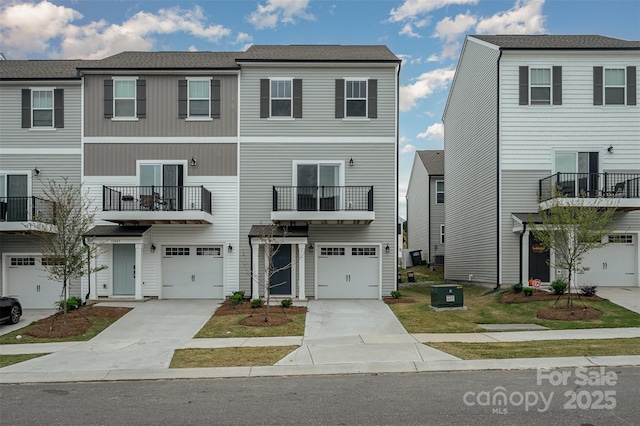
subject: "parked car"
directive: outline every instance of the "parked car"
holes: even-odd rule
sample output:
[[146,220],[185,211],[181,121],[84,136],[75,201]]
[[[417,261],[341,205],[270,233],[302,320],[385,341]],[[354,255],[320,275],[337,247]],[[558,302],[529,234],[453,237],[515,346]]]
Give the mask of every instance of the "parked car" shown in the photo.
[[22,314],[22,308],[20,303],[17,298],[11,297],[0,297],[0,324],[6,323],[10,324],[14,324],[18,323]]

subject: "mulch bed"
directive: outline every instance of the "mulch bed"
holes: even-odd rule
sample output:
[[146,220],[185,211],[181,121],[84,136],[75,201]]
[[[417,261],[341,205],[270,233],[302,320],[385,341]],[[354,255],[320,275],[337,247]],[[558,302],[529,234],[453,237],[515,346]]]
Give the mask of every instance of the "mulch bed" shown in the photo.
[[382,300],[387,304],[410,303],[416,303],[416,300],[412,298],[406,298],[402,297],[400,298],[386,297]]
[[556,308],[550,307],[543,308],[537,312],[537,317],[541,319],[566,321],[585,320],[591,320],[599,318],[603,315],[602,312],[593,308],[573,305],[575,306],[569,310],[566,306],[557,305]]
[[105,318],[118,319],[131,310],[131,308],[117,307],[93,307],[89,309],[83,308],[67,312],[67,323],[64,322],[64,314],[59,314],[53,323],[53,329],[50,331],[53,315],[35,322],[31,328],[27,330],[24,334],[38,338],[65,338],[79,336],[85,333],[92,325],[93,321],[96,317]]
[[259,308],[252,308],[250,302],[245,302],[235,305],[231,304],[230,300],[227,300],[215,311],[214,316],[233,315],[240,315],[238,314],[248,315],[247,318],[240,321],[240,325],[259,327],[267,327],[285,324],[291,321],[290,316],[295,315],[302,314],[307,312],[307,308],[299,306],[292,306],[283,309],[280,305],[271,305],[269,311],[268,321],[265,320],[266,305]]
[[[558,296],[545,290],[537,290],[530,296],[525,296],[523,292],[518,293],[512,292],[505,293],[500,299],[500,302],[505,304],[534,302],[541,301],[555,301]],[[575,301],[583,300],[600,301],[605,299],[598,296],[587,297],[583,296],[578,297],[578,294],[572,294],[572,299]],[[567,299],[567,294],[565,294],[560,297],[559,304]]]

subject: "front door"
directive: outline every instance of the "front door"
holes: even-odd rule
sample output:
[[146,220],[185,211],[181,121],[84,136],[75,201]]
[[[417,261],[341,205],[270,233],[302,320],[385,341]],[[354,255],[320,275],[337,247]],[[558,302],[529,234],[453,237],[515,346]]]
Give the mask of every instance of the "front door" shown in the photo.
[[135,244],[117,244],[113,246],[113,295],[135,295]]
[[280,245],[272,245],[273,260],[272,261],[274,273],[270,276],[270,293],[274,295],[292,295],[291,274],[291,245],[285,244]]
[[543,282],[550,282],[550,265],[549,267],[550,254],[549,250],[542,244],[531,234],[529,236],[529,277],[535,279],[539,279]]

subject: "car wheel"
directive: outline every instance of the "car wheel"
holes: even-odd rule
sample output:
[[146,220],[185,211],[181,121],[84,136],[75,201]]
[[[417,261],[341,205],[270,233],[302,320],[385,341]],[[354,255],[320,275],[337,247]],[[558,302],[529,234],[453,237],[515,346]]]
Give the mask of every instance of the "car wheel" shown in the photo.
[[9,321],[7,321],[11,324],[16,324],[19,322],[21,315],[21,310],[19,306],[14,304],[11,308]]

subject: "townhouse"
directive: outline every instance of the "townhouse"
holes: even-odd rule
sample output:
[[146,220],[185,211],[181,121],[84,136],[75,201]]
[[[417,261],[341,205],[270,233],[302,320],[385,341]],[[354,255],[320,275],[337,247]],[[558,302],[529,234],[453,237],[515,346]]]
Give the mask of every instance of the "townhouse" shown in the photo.
[[601,286],[639,286],[640,180],[640,108],[637,104],[640,42],[620,40],[596,35],[558,36],[507,36],[475,35],[466,37],[443,116],[445,128],[445,189],[447,196],[445,224],[447,231],[445,279],[511,284],[537,278],[546,283],[567,275],[567,271],[552,268],[554,254],[536,242],[528,230],[539,208],[547,208],[556,188],[578,205],[593,206],[596,199],[616,210],[615,228],[608,238],[609,246],[586,255],[584,263],[590,270],[577,276],[577,285],[590,284]]

